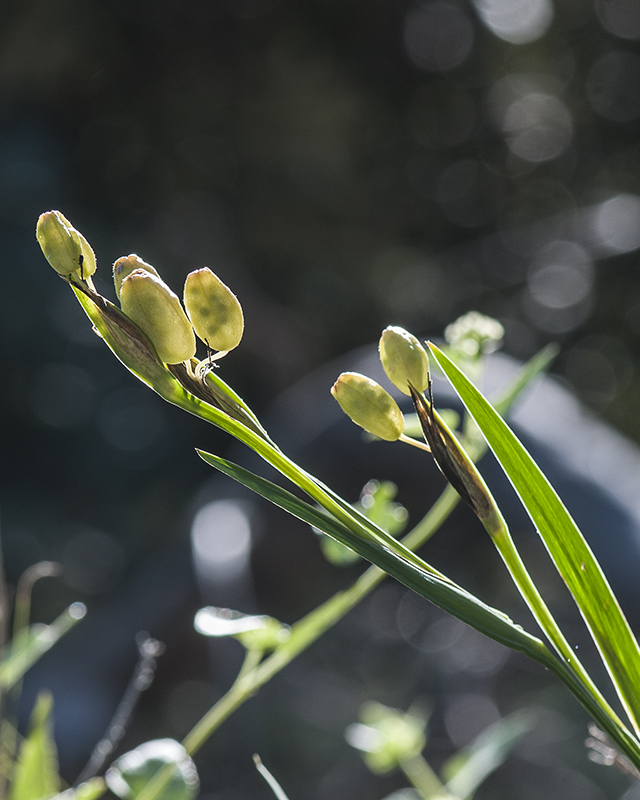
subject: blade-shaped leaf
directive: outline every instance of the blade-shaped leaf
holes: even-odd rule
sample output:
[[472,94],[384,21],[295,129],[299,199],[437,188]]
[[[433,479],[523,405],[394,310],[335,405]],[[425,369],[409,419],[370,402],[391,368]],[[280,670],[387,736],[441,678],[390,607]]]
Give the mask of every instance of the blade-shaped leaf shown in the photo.
[[490,404],[447,356],[431,344],[431,352],[479,427],[526,508],[560,574],[568,587],[587,625],[636,732],[640,729],[640,649],[627,621],[597,561],[579,529],[557,494],[540,469],[509,427]]
[[446,790],[461,800],[469,800],[483,781],[503,763],[518,740],[534,726],[534,715],[529,712],[517,712],[500,720],[486,729],[468,746],[451,757],[444,765],[441,772],[443,779],[447,781]]
[[503,392],[493,404],[496,410],[503,416],[508,413],[514,403],[531,382],[535,378],[542,373],[546,372],[558,354],[560,348],[555,344],[551,343],[544,347],[523,365]]
[[49,693],[43,692],[38,695],[31,719],[31,730],[21,746],[16,765],[9,798],[13,800],[38,800],[58,792],[60,780],[58,775],[56,747],[53,740],[51,715],[52,707],[52,698]]
[[74,603],[49,625],[33,625],[13,642],[7,657],[0,662],[0,689],[10,689],[36,661],[85,616],[86,608],[83,603]]
[[360,537],[337,520],[299,499],[283,488],[231,462],[209,453],[198,451],[199,455],[209,464],[259,494],[303,521],[321,530],[354,550],[416,592],[486,635],[511,648],[525,652],[536,660],[544,659],[544,664],[548,665],[548,650],[542,642],[515,624],[503,613],[486,605],[460,587],[439,574],[423,561],[422,569],[404,559],[400,552],[395,552],[364,536]]

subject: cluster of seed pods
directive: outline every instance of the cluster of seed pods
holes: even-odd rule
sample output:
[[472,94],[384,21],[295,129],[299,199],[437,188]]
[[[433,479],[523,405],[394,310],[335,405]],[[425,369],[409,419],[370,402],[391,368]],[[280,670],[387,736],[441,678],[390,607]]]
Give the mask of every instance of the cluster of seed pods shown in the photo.
[[[217,359],[239,345],[244,329],[243,309],[236,296],[207,266],[187,274],[183,297],[184,307],[177,296],[162,279],[156,269],[134,254],[117,259],[113,267],[115,290],[123,311],[146,335],[153,344],[160,359],[168,365],[188,361],[196,354],[196,336],[203,341],[209,352],[215,351]],[[87,240],[59,211],[49,211],[39,218],[36,231],[36,236],[49,263],[60,274],[71,279],[85,281],[96,271],[96,258]]]

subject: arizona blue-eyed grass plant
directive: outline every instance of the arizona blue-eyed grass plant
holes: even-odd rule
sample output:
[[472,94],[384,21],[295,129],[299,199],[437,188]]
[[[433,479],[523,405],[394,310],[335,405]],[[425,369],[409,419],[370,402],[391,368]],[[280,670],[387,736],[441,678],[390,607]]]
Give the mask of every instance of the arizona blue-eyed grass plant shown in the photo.
[[[240,343],[244,322],[237,298],[209,270],[190,273],[185,288],[186,315],[177,297],[153,269],[133,255],[117,260],[114,275],[122,309],[97,293],[91,279],[95,260],[87,242],[59,212],[48,212],[39,219],[37,235],[44,253],[60,277],[68,283],[98,333],[124,366],[167,401],[226,431],[262,457],[310,498],[303,501],[286,489],[213,454],[197,451],[204,461],[371,562],[372,566],[348,589],[339,593],[289,628],[258,618],[229,617],[219,630],[239,637],[246,650],[245,662],[234,684],[183,740],[180,758],[193,756],[218,726],[259,688],[366,596],[387,574],[497,642],[524,653],[554,673],[580,701],[612,743],[636,768],[640,768],[640,696],[640,650],[621,610],[588,546],[556,494],[502,418],[522,389],[554,356],[549,349],[533,359],[492,407],[465,374],[477,379],[484,353],[496,347],[501,336],[500,324],[482,317],[447,329],[449,355],[431,345],[432,355],[468,409],[469,416],[460,435],[451,431],[433,404],[427,352],[416,338],[398,327],[384,330],[379,350],[388,377],[406,394],[411,394],[426,442],[416,439],[394,400],[376,382],[352,372],[339,377],[332,392],[349,416],[373,435],[429,450],[450,484],[424,518],[400,541],[361,508],[352,505],[285,455],[246,404],[210,365]],[[624,721],[608,703],[571,648],[522,562],[502,515],[474,464],[486,449],[483,435],[516,489],[575,600],[609,672],[628,721]],[[435,532],[462,496],[486,528],[516,585],[551,646],[443,575],[413,552]],[[161,757],[135,777],[137,800],[156,800],[181,771],[177,757],[159,768]],[[122,760],[109,787],[123,797],[131,796],[132,789],[118,791],[131,768]],[[198,362],[192,325],[208,352]],[[209,617],[220,620],[222,611],[208,610]]]

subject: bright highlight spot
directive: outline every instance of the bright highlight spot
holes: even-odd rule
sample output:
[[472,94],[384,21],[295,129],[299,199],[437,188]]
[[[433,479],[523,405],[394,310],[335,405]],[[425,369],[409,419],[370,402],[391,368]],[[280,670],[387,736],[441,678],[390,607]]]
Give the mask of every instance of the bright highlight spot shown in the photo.
[[207,606],[197,612],[194,619],[194,629],[204,635],[217,637],[231,636],[250,631],[258,630],[266,627],[269,618],[265,616],[250,616],[228,609]]
[[602,246],[615,253],[632,252],[640,247],[640,198],[636,195],[623,193],[615,196],[597,206],[594,212],[593,225],[593,232]]
[[592,289],[594,278],[594,269],[591,259],[584,249],[575,243],[566,241],[555,241],[544,247],[539,253],[532,265],[528,280],[528,289],[533,299],[541,305],[551,309],[564,309],[579,303],[588,297]]
[[224,577],[225,581],[237,577],[247,568],[251,549],[251,533],[249,519],[241,504],[230,500],[221,500],[208,503],[199,510],[194,519],[191,531],[192,546],[198,569],[210,577]]
[[632,40],[640,38],[640,4],[635,0],[596,0],[596,10],[600,21],[605,29],[623,39]]
[[488,29],[499,38],[513,44],[525,44],[539,39],[548,29],[553,19],[554,11],[551,0],[474,0],[474,4],[481,19]]
[[511,103],[504,116],[502,127],[509,147],[514,154],[527,161],[540,162],[551,160],[560,155],[570,143],[573,131],[571,114],[563,102],[553,95],[541,92],[530,92]]

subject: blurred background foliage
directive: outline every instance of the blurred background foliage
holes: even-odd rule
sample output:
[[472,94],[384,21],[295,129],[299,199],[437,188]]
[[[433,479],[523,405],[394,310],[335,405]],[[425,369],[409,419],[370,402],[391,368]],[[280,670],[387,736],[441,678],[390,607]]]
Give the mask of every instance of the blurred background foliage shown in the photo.
[[[51,558],[64,563],[64,579],[36,589],[36,613],[49,621],[69,600],[87,599],[104,625],[95,652],[114,652],[117,635],[112,617],[98,615],[160,553],[170,553],[184,580],[171,594],[166,573],[141,583],[140,597],[174,609],[180,653],[164,656],[180,677],[181,655],[205,646],[191,642],[190,615],[200,602],[189,573],[188,530],[195,488],[210,475],[192,452],[195,445],[222,452],[227,441],[162,402],[131,379],[94,336],[73,297],[44,262],[33,233],[39,212],[58,207],[86,235],[99,256],[98,289],[111,298],[110,264],[123,253],[136,252],[155,266],[178,293],[187,271],[208,264],[239,295],[247,317],[244,344],[224,363],[224,376],[260,413],[287,386],[343,351],[375,340],[386,324],[400,324],[422,335],[439,336],[444,326],[471,307],[498,318],[506,328],[505,352],[524,359],[552,339],[564,345],[554,370],[582,399],[633,439],[640,440],[640,284],[637,277],[640,240],[640,6],[636,0],[161,0],[7,0],[0,6],[0,324],[2,437],[0,503],[6,564],[11,582],[36,559]],[[210,702],[205,666],[175,690],[160,724],[186,705]],[[319,567],[318,586],[297,575],[302,606],[275,610],[294,617],[322,598],[340,580]],[[136,652],[131,638],[117,677],[125,682]],[[102,719],[78,700],[68,726],[84,714]],[[83,756],[68,746],[70,771]]]

